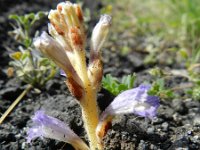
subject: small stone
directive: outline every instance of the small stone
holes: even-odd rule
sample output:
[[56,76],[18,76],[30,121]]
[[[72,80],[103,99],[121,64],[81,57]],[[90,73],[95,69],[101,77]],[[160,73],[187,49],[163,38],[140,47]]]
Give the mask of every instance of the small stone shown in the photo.
[[122,141],[123,141],[127,140],[128,134],[127,132],[121,132],[121,137]]
[[23,142],[21,146],[21,149],[25,149],[26,145],[26,142]]
[[149,134],[153,134],[155,130],[155,128],[153,127],[151,127],[147,129],[147,133]]
[[140,142],[138,146],[138,149],[143,149],[141,150],[147,149],[147,146],[144,140],[140,140]]
[[197,136],[196,134],[194,137],[195,140],[198,140],[199,138],[198,134]]
[[164,132],[168,131],[169,125],[167,122],[163,122],[165,123],[162,123],[162,126],[161,124],[163,131],[166,131]]
[[170,147],[169,150],[189,150],[189,140],[185,137],[184,137],[180,139],[175,141]]
[[200,115],[196,115],[193,121],[193,124],[197,125],[200,124]]
[[186,109],[184,104],[182,100],[178,99],[174,99],[172,102],[172,106],[174,109],[175,110],[181,114],[186,114],[187,113],[187,109]]

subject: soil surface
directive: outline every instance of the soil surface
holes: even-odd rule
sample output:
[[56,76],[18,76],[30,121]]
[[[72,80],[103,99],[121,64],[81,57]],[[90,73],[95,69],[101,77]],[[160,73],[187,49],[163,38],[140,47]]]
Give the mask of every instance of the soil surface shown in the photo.
[[[200,150],[200,102],[187,98],[179,98],[166,101],[161,99],[161,105],[159,109],[157,118],[153,120],[149,120],[132,115],[125,115],[117,117],[112,123],[112,125],[104,139],[105,150],[190,150]],[[64,82],[65,78],[57,74],[55,78],[47,83],[46,87],[42,89],[40,94],[33,90],[26,95],[20,103],[6,119],[0,127],[0,149],[3,150],[58,150],[74,150],[71,146],[62,142],[48,139],[36,139],[30,144],[26,144],[26,131],[32,124],[31,118],[35,111],[42,109],[48,114],[58,118],[67,123],[83,140],[87,142],[87,138],[83,126],[83,122],[81,118],[81,111],[79,106],[75,99],[70,95]],[[8,31],[12,29],[8,17],[9,14],[16,13],[21,15],[27,13],[40,11],[42,10],[47,11],[51,8],[55,8],[58,1],[41,0],[30,1],[32,0],[1,0],[0,3],[0,48],[1,52],[0,59],[0,113],[3,114],[10,105],[27,86],[13,78],[8,78],[6,74],[6,70],[8,66],[9,58],[9,53],[4,47],[9,47],[12,49],[17,49],[16,45],[13,41],[7,34]],[[103,50],[104,72],[105,74],[110,73],[117,78],[135,72],[138,76],[135,87],[144,81],[152,82],[152,78],[148,75],[147,70],[153,65],[146,65],[142,62],[146,54],[134,51],[132,52],[125,56],[120,55],[119,51],[114,50],[108,47]],[[98,96],[98,101],[101,112],[113,100],[114,96],[102,88]],[[188,81],[177,76],[169,81],[169,87],[175,86]],[[100,4],[92,1],[87,0],[85,4],[92,11],[100,6]],[[132,39],[136,44],[131,47],[134,50],[142,43]],[[47,24],[47,19],[43,23],[42,28],[46,30]],[[158,66],[176,68],[178,66],[167,66],[156,64]],[[93,19],[90,24],[94,24]]]

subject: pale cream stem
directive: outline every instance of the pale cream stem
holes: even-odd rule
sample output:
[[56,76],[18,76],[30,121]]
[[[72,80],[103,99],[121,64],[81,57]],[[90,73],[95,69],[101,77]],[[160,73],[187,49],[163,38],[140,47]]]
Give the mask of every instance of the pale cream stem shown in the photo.
[[81,50],[74,50],[74,53],[75,57],[74,55],[76,66],[75,64],[76,69],[75,69],[79,76],[82,80],[83,84],[86,85],[86,82],[88,84],[87,68],[85,55],[85,51],[84,53],[85,50],[79,51]]
[[90,83],[88,83],[88,84],[85,88],[86,93],[85,94],[84,98],[79,102],[81,102],[82,114],[83,119],[86,131],[89,139],[90,145],[91,150],[96,150],[96,149],[100,150],[104,149],[102,147],[98,142],[96,134],[96,130],[99,120],[98,110],[96,98],[96,92],[93,91]]
[[97,150],[102,150],[102,146],[98,144],[98,141],[96,135],[96,128],[98,124],[99,120],[99,117],[97,103],[97,93],[93,90],[92,85],[89,79],[87,72],[87,67],[86,63],[85,56],[84,52],[78,53],[76,50],[75,52],[77,60],[80,60],[77,62],[81,64],[77,66],[81,67],[80,68],[79,70],[75,70],[80,74],[80,78],[82,78],[82,81],[85,89],[85,93],[84,97],[80,100],[80,104],[82,109],[82,115],[84,123],[85,128],[88,136],[90,148],[92,150],[94,150],[99,149]]
[[79,140],[76,140],[70,143],[75,149],[76,150],[90,150],[90,149],[82,140],[78,139]]

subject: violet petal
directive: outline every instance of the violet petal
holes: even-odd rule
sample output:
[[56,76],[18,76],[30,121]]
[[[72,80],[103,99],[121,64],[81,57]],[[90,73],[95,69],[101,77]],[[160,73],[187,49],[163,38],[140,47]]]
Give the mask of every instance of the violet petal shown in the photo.
[[159,103],[159,98],[156,96],[151,96],[147,93],[150,88],[150,85],[145,85],[143,84],[138,87],[130,90],[125,91],[118,95],[113,101],[106,109],[103,113],[102,116],[104,118],[108,115],[113,115],[124,114],[133,113],[140,116],[145,117],[152,118],[156,116],[157,110],[160,104]]
[[32,119],[34,124],[36,124],[31,128],[30,128],[28,132],[28,136],[27,138],[28,142],[29,142],[34,139],[38,137],[43,137],[50,138],[66,142],[70,143],[70,141],[72,141],[75,139],[79,139],[79,137],[63,122],[53,117],[46,115],[43,110],[42,112],[41,110],[39,111],[37,111]]

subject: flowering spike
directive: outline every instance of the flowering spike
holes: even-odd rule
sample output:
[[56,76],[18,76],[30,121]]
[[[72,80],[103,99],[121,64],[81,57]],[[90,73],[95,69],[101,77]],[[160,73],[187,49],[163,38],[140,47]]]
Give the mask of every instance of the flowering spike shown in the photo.
[[86,36],[82,19],[82,11],[79,5],[66,1],[66,2],[59,3],[56,10],[51,10],[48,16],[48,17],[50,21],[49,28],[49,32],[54,38],[63,48],[66,52],[66,54],[77,73],[81,79],[82,81],[82,76],[83,72],[86,72],[86,63],[84,47],[85,47]]
[[102,114],[101,114],[99,123],[96,130],[96,134],[98,137],[98,139],[100,143],[102,139],[106,132],[107,126],[110,123],[114,116],[122,114],[128,114],[132,113],[143,117],[152,118],[156,116],[157,110],[160,104],[159,103],[159,98],[156,96],[152,96],[147,93],[150,88],[150,86],[148,85],[140,85],[139,87],[129,90],[123,92],[116,97],[113,101],[105,110]]
[[[85,36],[84,27],[82,23],[83,21],[82,11],[79,5],[75,4],[71,4],[73,3],[66,1],[68,2],[63,2],[58,4],[57,6],[57,10],[51,10],[48,17],[50,19],[51,25],[55,28],[52,30],[56,30],[50,32],[55,39],[59,39],[55,36],[61,35],[63,39],[62,40],[66,42],[67,42],[68,47],[70,47],[72,51],[73,50],[77,48],[75,45],[78,40],[79,47],[81,42],[81,49],[83,50],[85,42]],[[55,35],[55,31],[59,34],[57,35]],[[74,34],[73,30],[77,32]]]
[[69,2],[63,2],[58,4],[56,10],[51,10],[48,16],[50,23],[48,26],[49,28],[49,32],[53,38],[50,37],[46,34],[42,35],[35,43],[38,48],[45,54],[50,58],[62,69],[63,69],[67,77],[66,83],[71,93],[79,100],[81,107],[82,111],[82,115],[85,127],[88,137],[91,150],[101,150],[103,149],[102,145],[98,143],[96,135],[95,130],[98,124],[98,120],[99,118],[97,102],[96,100],[97,96],[97,89],[99,89],[102,76],[103,72],[103,69],[99,51],[103,44],[105,40],[108,33],[109,28],[111,21],[111,17],[107,15],[103,15],[93,31],[91,46],[91,57],[89,67],[87,67],[85,49],[86,39],[86,35],[84,27],[83,16],[82,11],[79,5],[73,3]]
[[49,138],[65,142],[72,144],[75,149],[78,150],[89,150],[88,146],[68,127],[65,123],[53,117],[49,116],[44,113],[44,111],[37,111],[32,119],[35,125],[36,126],[34,126],[28,130],[28,134],[27,141],[29,143],[34,139],[38,137],[44,138],[42,137]]

